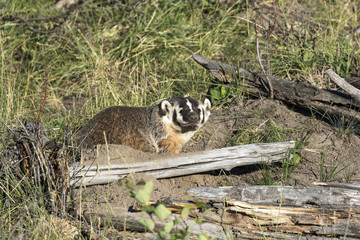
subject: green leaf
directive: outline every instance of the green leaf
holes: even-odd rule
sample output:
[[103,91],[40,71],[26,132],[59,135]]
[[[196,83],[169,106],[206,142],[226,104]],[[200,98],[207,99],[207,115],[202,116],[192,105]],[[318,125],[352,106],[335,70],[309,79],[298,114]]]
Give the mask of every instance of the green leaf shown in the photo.
[[126,186],[128,189],[133,190],[134,188],[134,187],[131,183],[127,182],[126,181]]
[[299,157],[299,155],[295,153],[294,155],[293,153],[293,158],[291,160],[291,164],[295,165],[299,164],[301,159],[302,159],[300,155]]
[[136,185],[143,186],[147,183],[143,180],[140,180],[140,181],[136,183]]
[[146,191],[146,193],[151,194],[151,193],[153,189],[153,181],[151,180],[146,182],[144,187],[144,191]]
[[170,221],[164,226],[164,230],[166,233],[170,233],[170,232],[174,226],[175,225],[174,221]]
[[136,221],[146,227],[149,231],[153,231],[155,227],[155,224],[153,220],[149,219],[143,220],[145,219],[141,219]]
[[223,86],[221,86],[221,90],[220,93],[221,91],[221,96],[222,98],[226,96],[227,91],[225,87]]
[[196,202],[196,207],[199,208],[205,208],[206,207],[206,203],[200,202]]
[[176,224],[182,224],[182,222],[180,218],[175,215],[175,221],[174,219],[175,223]]
[[150,201],[150,194],[148,194],[145,190],[141,189],[143,190],[140,190],[136,193],[135,198],[140,204],[144,204]]
[[154,212],[155,208],[153,205],[145,205],[141,206],[141,211],[145,212],[149,214]]
[[209,237],[205,234],[202,233],[198,235],[197,240],[209,240]]
[[166,232],[164,231],[162,231],[158,233],[157,236],[158,239],[162,239],[166,240]]
[[222,99],[221,88],[218,86],[213,86],[215,87],[210,87],[209,91],[210,93],[212,103],[213,102],[215,102],[221,99]]
[[202,224],[203,222],[203,220],[199,218],[195,218],[194,221],[198,224]]
[[181,216],[184,218],[188,218],[190,212],[191,206],[189,205],[185,205],[185,207],[183,208],[181,212]]
[[150,201],[150,197],[153,187],[153,182],[151,181],[147,181],[143,189],[140,190],[136,193],[135,198],[140,204],[144,204]]
[[161,220],[165,220],[167,218],[171,215],[171,211],[164,206],[163,204],[159,204],[155,209],[154,212],[157,217]]

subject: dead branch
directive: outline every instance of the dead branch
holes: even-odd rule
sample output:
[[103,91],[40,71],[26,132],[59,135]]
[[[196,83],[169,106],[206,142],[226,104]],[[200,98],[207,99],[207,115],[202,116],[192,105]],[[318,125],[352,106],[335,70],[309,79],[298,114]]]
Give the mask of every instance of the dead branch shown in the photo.
[[[59,147],[54,140],[49,140],[44,127],[40,124],[37,124],[30,121],[25,121],[25,123],[19,121],[21,127],[11,130],[16,146],[16,150],[17,154],[8,154],[8,156],[13,156],[13,159],[4,158],[4,162],[9,161],[13,161],[12,168],[7,169],[6,177],[16,175],[17,178],[9,180],[10,184],[19,184],[26,178],[35,188],[42,192],[41,194],[46,196],[46,205],[52,213],[61,213],[65,208],[67,196],[69,188],[68,167],[68,159],[64,156],[59,157],[59,152],[64,150]],[[31,187],[29,190],[32,191]]]
[[348,93],[355,99],[360,102],[360,90],[353,86],[344,79],[342,78],[338,75],[331,69],[327,69],[325,72],[325,74],[327,74],[329,78],[341,88]]
[[344,183],[326,182],[313,182],[312,184],[316,186],[329,187],[343,188],[347,189],[360,190],[360,184],[359,182],[351,183]]
[[77,186],[86,185],[85,186],[110,183],[118,180],[130,173],[138,172],[142,172],[155,177],[157,179],[181,176],[221,169],[230,170],[235,167],[256,164],[264,164],[281,161],[288,156],[288,150],[295,147],[295,141],[271,143],[263,143],[244,145],[218,149],[196,153],[185,154],[185,156],[173,157],[138,163],[126,164],[97,165],[91,166],[79,166],[75,165],[70,168],[70,176],[72,176],[71,185]]
[[[280,100],[287,104],[305,109],[314,108],[322,113],[326,113],[344,116],[349,119],[355,119],[360,122],[360,114],[358,110],[360,107],[360,101],[345,93],[323,89],[317,87],[303,82],[294,82],[268,75],[271,80],[274,92],[274,99]],[[233,82],[242,80],[242,84],[248,88],[247,90],[254,95],[260,96],[269,94],[259,79],[267,77],[262,74],[253,73],[239,67],[217,62],[195,54],[193,56],[195,61],[212,73],[214,77],[221,81],[225,78],[227,82]]]
[[274,25],[270,25],[269,28],[266,33],[266,40],[267,60],[267,67],[268,71],[266,72],[262,63],[261,55],[260,50],[258,35],[257,27],[256,20],[254,26],[255,30],[256,44],[257,56],[259,64],[265,77],[266,83],[263,78],[260,78],[260,80],[263,85],[268,92],[268,97],[272,99],[274,98],[273,88],[272,85],[271,80],[268,76],[270,73],[270,64],[268,46],[269,38],[273,29]]

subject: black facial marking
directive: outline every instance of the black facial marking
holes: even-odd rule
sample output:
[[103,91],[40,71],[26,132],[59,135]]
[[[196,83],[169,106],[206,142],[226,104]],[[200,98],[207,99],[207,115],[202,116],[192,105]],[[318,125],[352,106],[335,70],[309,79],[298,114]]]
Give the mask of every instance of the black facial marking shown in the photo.
[[168,111],[167,106],[165,110],[163,110],[161,106],[162,104],[162,103],[161,101],[159,105],[158,103],[159,113],[160,117],[166,116],[165,115],[168,113],[169,109]]
[[203,108],[201,109],[203,118],[202,119],[201,124],[204,124],[205,120],[205,113]]
[[173,123],[178,126],[181,126],[179,122],[177,120],[177,113],[178,112],[174,111],[173,116]]
[[199,128],[198,127],[197,125],[189,125],[181,128],[181,133],[185,133],[191,131],[195,131]]

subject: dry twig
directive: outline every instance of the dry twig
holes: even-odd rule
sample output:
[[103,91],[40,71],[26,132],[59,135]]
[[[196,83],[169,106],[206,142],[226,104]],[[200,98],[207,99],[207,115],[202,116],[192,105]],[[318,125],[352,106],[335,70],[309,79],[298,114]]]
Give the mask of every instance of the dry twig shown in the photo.
[[327,69],[325,72],[326,76],[327,74],[329,78],[341,88],[348,93],[355,99],[359,102],[360,102],[360,90],[350,84],[344,79],[342,78],[338,75],[331,69]]

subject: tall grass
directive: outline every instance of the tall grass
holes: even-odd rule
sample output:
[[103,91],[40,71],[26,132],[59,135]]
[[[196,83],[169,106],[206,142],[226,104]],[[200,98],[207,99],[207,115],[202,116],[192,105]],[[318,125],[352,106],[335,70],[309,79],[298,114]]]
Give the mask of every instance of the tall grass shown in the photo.
[[[38,17],[59,16],[55,19],[24,22],[16,18],[3,18],[0,35],[1,65],[1,117],[6,123],[17,117],[32,117],[38,109],[44,86],[44,79],[48,78],[46,113],[41,117],[50,125],[69,114],[69,109],[62,101],[72,94],[83,99],[83,103],[76,111],[80,111],[79,117],[89,117],[105,107],[117,104],[137,106],[152,104],[160,99],[176,95],[189,95],[198,98],[206,92],[210,82],[210,76],[191,60],[192,53],[199,53],[205,56],[230,62],[240,62],[252,70],[258,71],[254,40],[255,36],[253,23],[258,22],[260,31],[260,47],[263,54],[267,53],[264,35],[268,25],[253,9],[252,3],[241,1],[231,3],[159,1],[150,2],[132,1],[124,2],[86,1],[75,9],[67,13],[56,12],[52,7],[52,1],[43,0],[39,1],[5,1],[1,12],[2,16],[20,16],[27,20]],[[268,40],[271,68],[271,73],[283,77],[324,85],[319,79],[324,68],[331,67],[344,76],[351,74],[351,70],[358,69],[359,55],[359,42],[352,39],[351,34],[358,21],[355,1],[343,5],[320,0],[315,3],[291,4],[286,1],[280,1],[269,9],[264,8],[262,12],[275,22],[274,30]],[[28,26],[49,33],[43,34],[35,32]],[[337,4],[342,5],[341,10],[336,9]]]

